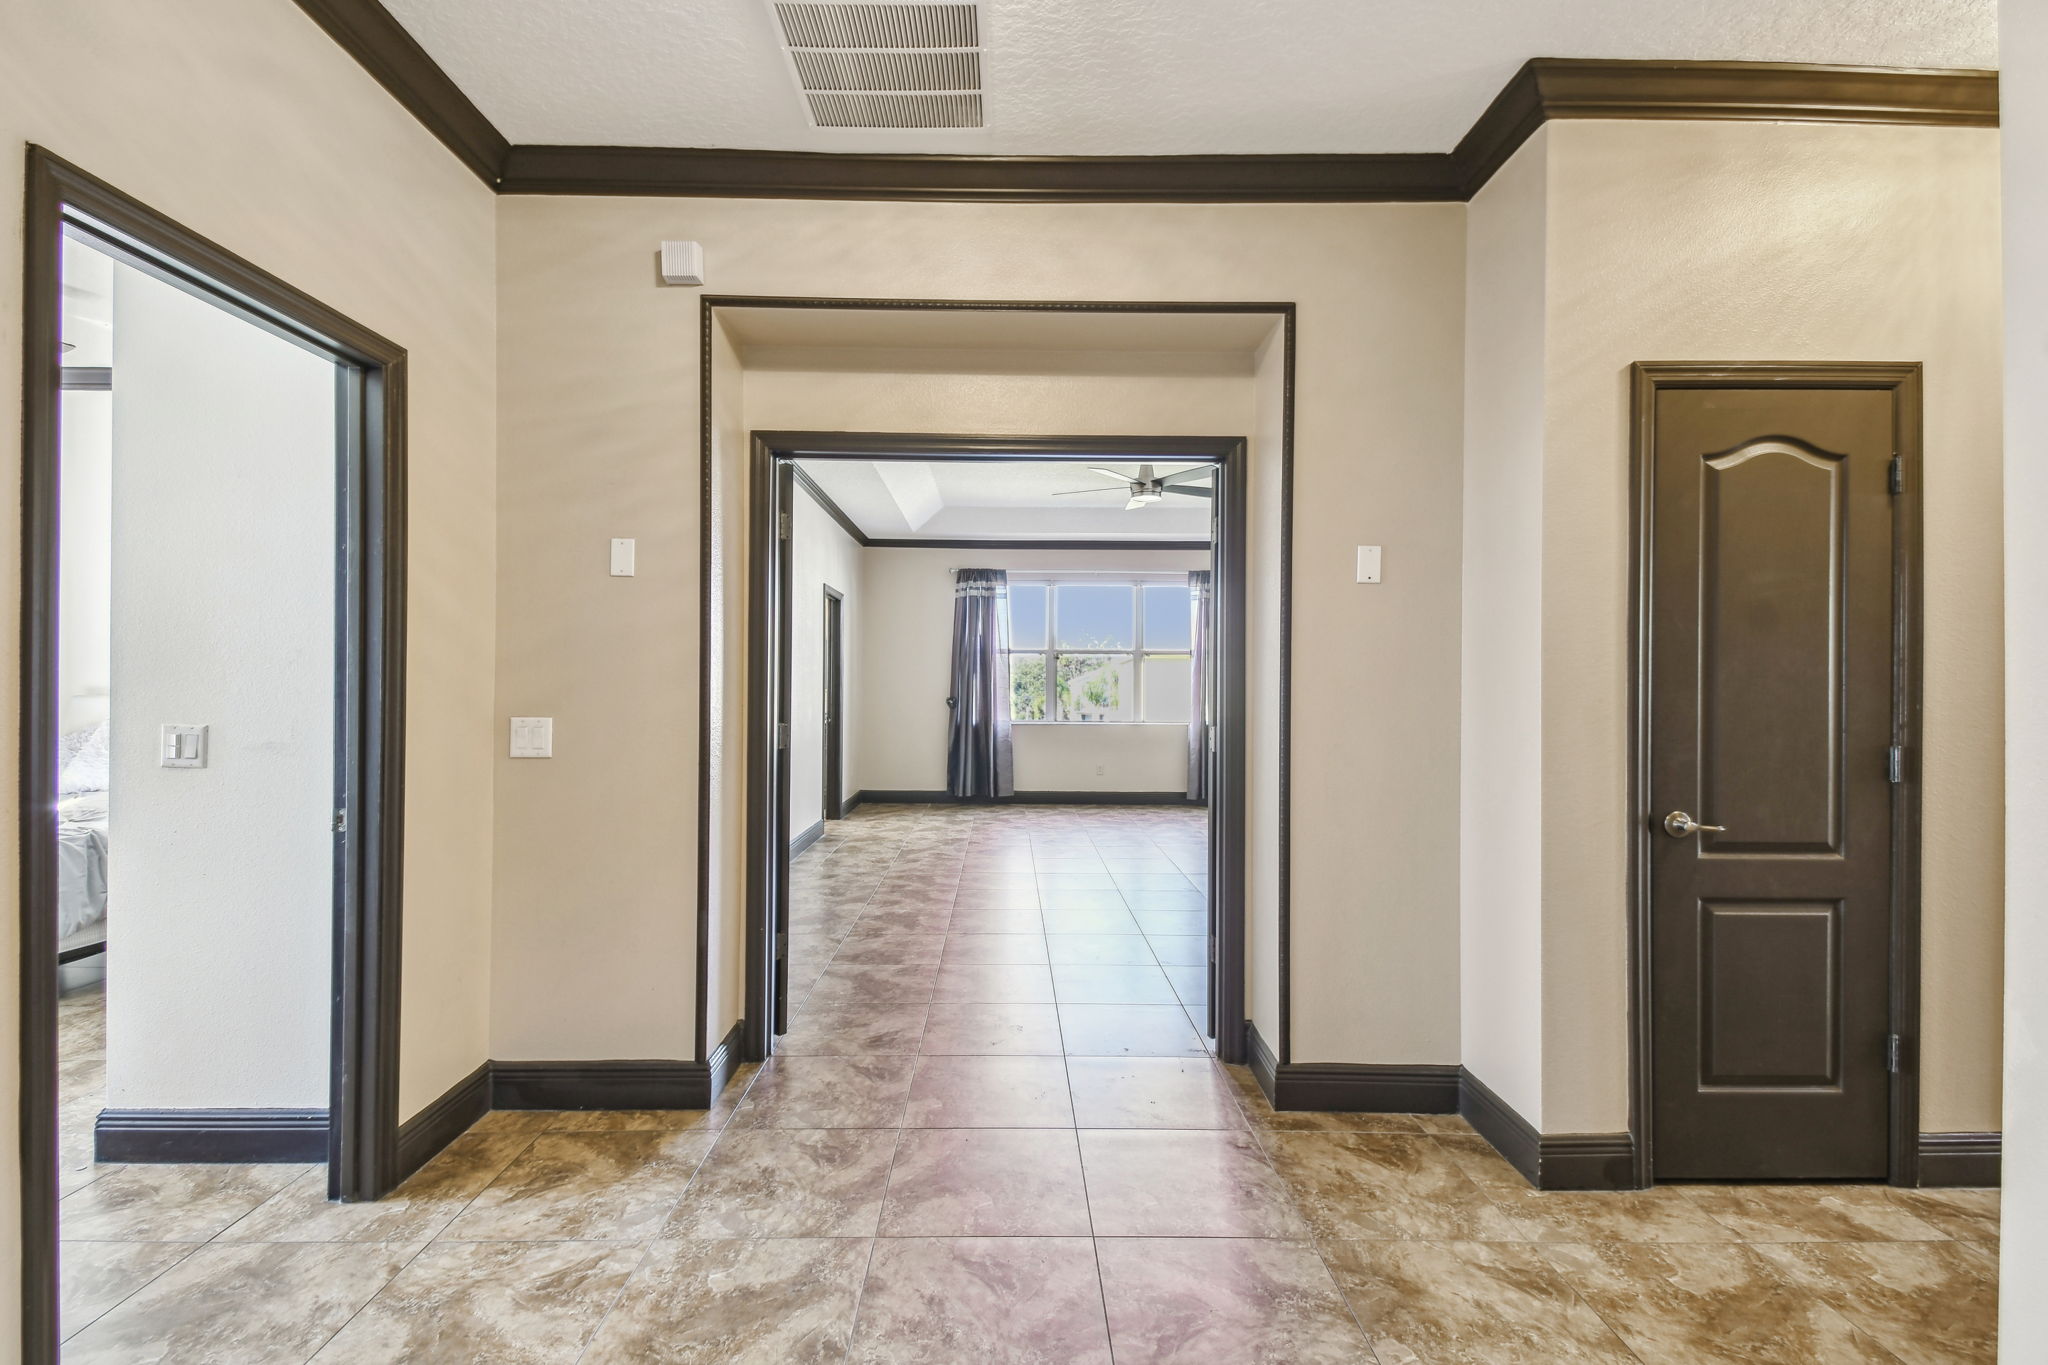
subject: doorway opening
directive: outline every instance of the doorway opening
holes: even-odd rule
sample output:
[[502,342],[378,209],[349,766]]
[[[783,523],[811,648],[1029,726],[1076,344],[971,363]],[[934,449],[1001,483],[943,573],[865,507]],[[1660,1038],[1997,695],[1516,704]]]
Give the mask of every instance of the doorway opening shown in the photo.
[[[1165,1052],[1240,1060],[1244,1048],[1245,668],[1245,446],[1242,438],[964,437],[862,433],[757,432],[752,440],[752,600],[765,608],[750,617],[749,860],[745,1056],[765,1060],[797,1021],[795,1006],[923,997],[931,1010],[975,1004],[994,1033],[1050,1028],[1054,1053],[1063,1032],[1131,1030],[1090,1047],[1106,1056],[1151,1050],[1143,1035],[1172,1035]],[[952,476],[1058,485],[1051,497],[1104,492],[1127,513],[1174,496],[1201,535],[1178,540],[895,539],[868,534],[819,486],[857,468],[880,483]],[[819,722],[797,677],[815,669],[797,613],[815,600],[841,614],[835,637],[861,681],[837,712],[860,717],[854,760],[869,777],[837,777],[848,826],[875,837],[867,849],[793,811],[793,771],[810,763]],[[867,601],[818,593],[816,545],[835,536],[875,557]],[[820,867],[794,876],[793,852]]]
[[822,820],[841,820],[845,813],[844,713],[846,661],[844,655],[845,594],[827,584],[822,589],[823,636],[820,648],[823,678],[821,700],[822,716],[821,815]]
[[[60,1321],[59,1280],[68,1261],[166,1235],[143,1226],[187,1203],[157,1172],[198,1163],[249,1171],[249,1188],[304,1178],[319,1198],[373,1200],[397,1185],[396,1071],[403,606],[403,351],[67,163],[32,147],[28,159],[20,759],[23,1358],[48,1362],[86,1321]],[[213,1235],[181,1225],[173,1242]]]

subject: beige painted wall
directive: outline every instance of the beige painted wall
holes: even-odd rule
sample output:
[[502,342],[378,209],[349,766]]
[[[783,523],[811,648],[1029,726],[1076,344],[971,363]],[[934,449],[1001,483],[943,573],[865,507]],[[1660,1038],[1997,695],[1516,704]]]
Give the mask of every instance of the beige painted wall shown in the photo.
[[1570,121],[1550,125],[1545,465],[1543,483],[1543,1128],[1555,1132],[1620,1130],[1626,1123],[1625,870],[1628,409],[1627,366],[1635,360],[1919,360],[1926,364],[1923,1130],[1984,1130],[1998,1127],[2002,910],[2001,395],[1998,136],[1990,131],[1788,124]]
[[841,799],[861,789],[865,734],[859,721],[867,682],[860,662],[871,598],[863,578],[867,552],[799,485],[794,498],[791,541],[792,576],[792,686],[789,766],[791,778],[790,833],[799,836],[824,817],[824,587],[841,593]]
[[[486,1057],[487,961],[474,950],[489,935],[495,480],[493,196],[295,7],[268,0],[183,0],[177,5],[138,5],[105,0],[9,0],[0,10],[0,195],[7,205],[0,257],[20,261],[21,145],[39,142],[407,347],[411,357],[411,571],[406,902],[401,1109],[410,1114]],[[0,269],[0,372],[19,373],[20,270]],[[5,971],[0,1004],[0,1093],[13,1096],[14,972]],[[0,430],[17,425],[17,387],[0,384]],[[17,601],[12,519],[0,600]],[[0,1122],[0,1167],[13,1171],[14,1122]],[[0,1295],[0,1340],[13,1340],[14,1295]],[[0,1224],[12,1225],[14,1183],[0,1181]],[[1,669],[13,671],[16,630],[7,628]],[[16,1241],[5,1238],[0,1278],[15,1261]],[[15,828],[11,787],[0,828]],[[0,725],[0,744],[12,744],[13,719]],[[11,905],[15,876],[0,872]],[[0,912],[10,942],[16,915]]]
[[[2005,167],[2004,258],[2006,343],[2007,709],[2007,922],[2001,1281],[2011,1287],[2048,1283],[2048,842],[2040,834],[2048,824],[2048,578],[2048,540],[2039,531],[2048,518],[2048,465],[2039,456],[2048,446],[2048,174],[2048,6],[2008,4],[2000,8],[2002,140]],[[2001,1357],[2014,1362],[2048,1359],[2048,1295],[2007,1291],[2000,1299]]]
[[[565,749],[579,730],[633,727],[635,753],[597,770],[547,764],[533,791],[504,804],[498,839],[500,1034],[615,1055],[676,1055],[667,1002],[686,1006],[692,963],[684,888],[694,879],[688,761],[696,711],[694,580],[685,569],[658,615],[618,609],[623,598],[570,602],[540,590],[553,567],[612,533],[581,512],[592,501],[635,515],[644,563],[696,564],[698,293],[652,286],[647,255],[663,237],[702,240],[717,292],[854,296],[1296,300],[1300,306],[1295,629],[1295,1040],[1299,1060],[1456,1061],[1457,1037],[1455,840],[1458,643],[1458,513],[1463,208],[1455,205],[1291,206],[1025,206],[517,197],[501,203],[503,595],[501,692],[554,708]],[[586,812],[621,783],[635,792],[634,832],[607,831],[609,866],[596,886],[572,851],[595,833]],[[1352,545],[1386,543],[1389,581],[1369,590],[1351,582]],[[748,424],[846,426],[842,418],[757,418],[750,371]],[[585,933],[634,952],[579,948]],[[654,1015],[627,1004],[661,993]],[[545,1018],[570,999],[579,1019]]]
[[[858,713],[864,787],[881,790],[942,790],[946,788],[954,568],[1006,568],[1014,579],[1036,572],[1120,571],[1181,574],[1210,564],[1207,551],[1090,551],[917,549],[872,547],[863,551],[870,613],[862,658],[863,705]],[[1177,791],[1185,787],[1188,737],[1187,725],[1128,724],[1106,725],[1019,724],[1013,730],[1014,774],[1017,791]]]
[[1547,186],[1549,129],[1540,129],[1473,199],[1468,211],[1465,310],[1462,677],[1461,682],[1461,1062],[1533,1125],[1543,1128],[1542,993],[1542,883],[1543,735],[1542,620]]

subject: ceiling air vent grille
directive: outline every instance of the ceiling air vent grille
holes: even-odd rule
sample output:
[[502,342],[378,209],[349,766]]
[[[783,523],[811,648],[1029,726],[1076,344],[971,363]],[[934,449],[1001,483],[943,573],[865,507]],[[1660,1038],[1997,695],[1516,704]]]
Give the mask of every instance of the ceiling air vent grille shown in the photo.
[[812,126],[833,129],[962,129],[983,127],[983,115],[977,5],[968,4],[900,3],[786,3],[771,1]]

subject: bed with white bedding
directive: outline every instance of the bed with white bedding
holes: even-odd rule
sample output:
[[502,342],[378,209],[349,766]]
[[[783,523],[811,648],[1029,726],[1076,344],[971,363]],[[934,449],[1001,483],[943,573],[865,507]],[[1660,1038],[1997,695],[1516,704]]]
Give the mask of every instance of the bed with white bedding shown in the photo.
[[107,726],[103,723],[93,729],[64,735],[58,813],[58,928],[60,961],[73,961],[105,950],[107,936],[108,756]]

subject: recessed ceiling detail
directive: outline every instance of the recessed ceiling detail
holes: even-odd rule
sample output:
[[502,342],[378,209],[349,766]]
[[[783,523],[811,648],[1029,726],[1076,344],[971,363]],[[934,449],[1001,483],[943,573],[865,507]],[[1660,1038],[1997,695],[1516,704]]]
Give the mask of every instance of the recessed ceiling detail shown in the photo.
[[821,129],[972,129],[983,127],[978,11],[974,3],[792,3],[770,0],[787,56],[812,126]]
[[857,460],[816,458],[797,460],[806,474],[865,535],[878,540],[1011,540],[1200,541],[1209,539],[1214,465],[1185,461],[1143,463],[1109,459],[1100,474],[1079,461],[961,461]]

